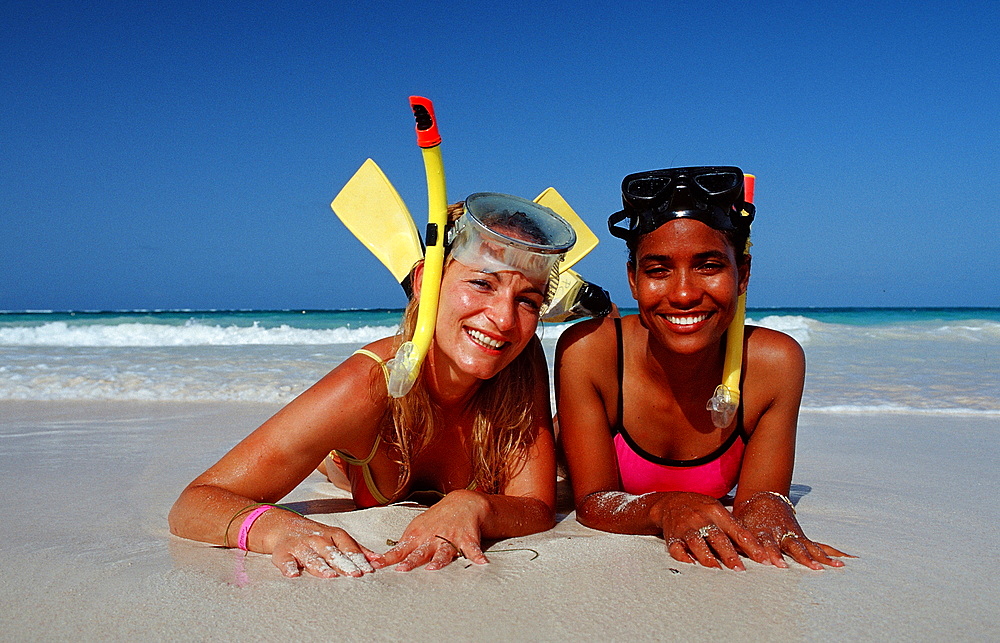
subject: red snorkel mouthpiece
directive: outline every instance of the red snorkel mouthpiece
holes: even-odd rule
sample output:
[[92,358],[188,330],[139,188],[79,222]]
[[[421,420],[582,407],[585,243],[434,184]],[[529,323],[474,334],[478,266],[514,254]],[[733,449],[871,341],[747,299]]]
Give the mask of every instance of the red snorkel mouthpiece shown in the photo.
[[422,148],[431,148],[440,144],[442,140],[439,133],[432,102],[426,98],[418,96],[410,96],[409,99],[416,123],[415,127],[418,146]]

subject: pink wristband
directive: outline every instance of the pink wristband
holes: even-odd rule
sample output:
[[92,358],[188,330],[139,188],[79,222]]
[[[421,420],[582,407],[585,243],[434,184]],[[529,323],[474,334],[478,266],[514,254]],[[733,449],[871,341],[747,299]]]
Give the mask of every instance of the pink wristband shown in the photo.
[[265,512],[273,507],[270,505],[263,505],[253,510],[245,519],[240,528],[238,539],[238,547],[244,551],[248,551],[247,542],[249,530],[257,519]]

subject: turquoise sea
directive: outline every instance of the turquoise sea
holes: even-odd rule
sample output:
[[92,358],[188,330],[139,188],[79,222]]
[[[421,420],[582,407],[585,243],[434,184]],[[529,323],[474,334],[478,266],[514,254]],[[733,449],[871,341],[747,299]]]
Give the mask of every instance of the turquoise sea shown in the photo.
[[[399,310],[276,311],[208,311],[0,312],[0,400],[134,400],[181,401],[238,400],[283,403],[293,398],[363,344],[393,333],[401,315]],[[748,323],[774,328],[792,335],[804,346],[809,363],[803,407],[804,412],[972,414],[1000,415],[1000,308],[772,308],[748,310]],[[544,325],[538,330],[550,359],[564,325]]]

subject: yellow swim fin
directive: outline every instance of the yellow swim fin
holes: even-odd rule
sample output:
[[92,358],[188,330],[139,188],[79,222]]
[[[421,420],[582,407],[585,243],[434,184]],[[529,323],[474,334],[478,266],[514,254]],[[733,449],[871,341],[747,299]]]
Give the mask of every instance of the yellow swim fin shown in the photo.
[[576,243],[559,265],[559,272],[565,272],[591,251],[598,243],[598,238],[555,188],[549,187],[534,199],[535,202],[551,209],[568,222],[575,230],[577,237]]
[[[409,210],[381,168],[371,159],[367,159],[332,201],[331,208],[348,229],[388,268],[398,282],[402,283],[412,268],[424,255],[419,234]],[[555,188],[548,187],[534,201],[551,209],[564,218],[576,231],[578,241],[560,264],[560,272],[565,272],[597,246],[599,239]]]
[[413,267],[423,256],[421,241],[413,220],[405,204],[382,170],[372,159],[367,159],[331,203],[331,208],[345,225],[390,271],[398,282],[402,283]]

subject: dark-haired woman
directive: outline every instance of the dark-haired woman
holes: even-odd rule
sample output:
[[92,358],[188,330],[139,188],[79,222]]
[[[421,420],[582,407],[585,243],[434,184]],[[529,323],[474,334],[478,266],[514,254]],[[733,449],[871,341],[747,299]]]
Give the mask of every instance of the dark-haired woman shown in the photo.
[[[560,431],[576,501],[578,521],[590,527],[612,532],[663,535],[670,555],[680,561],[743,570],[740,552],[759,562],[785,567],[784,554],[813,569],[844,564],[832,557],[843,553],[805,537],[788,497],[794,460],[796,426],[806,367],[802,349],[790,336],[768,329],[747,327],[743,346],[742,395],[731,420],[718,427],[706,405],[723,378],[727,333],[750,277],[749,228],[755,210],[744,198],[744,174],[735,166],[662,169],[628,176],[623,183],[623,210],[609,219],[610,230],[628,243],[628,281],[639,310],[638,315],[580,322],[561,335],[556,354],[556,381]],[[732,512],[720,502],[735,487]]]

